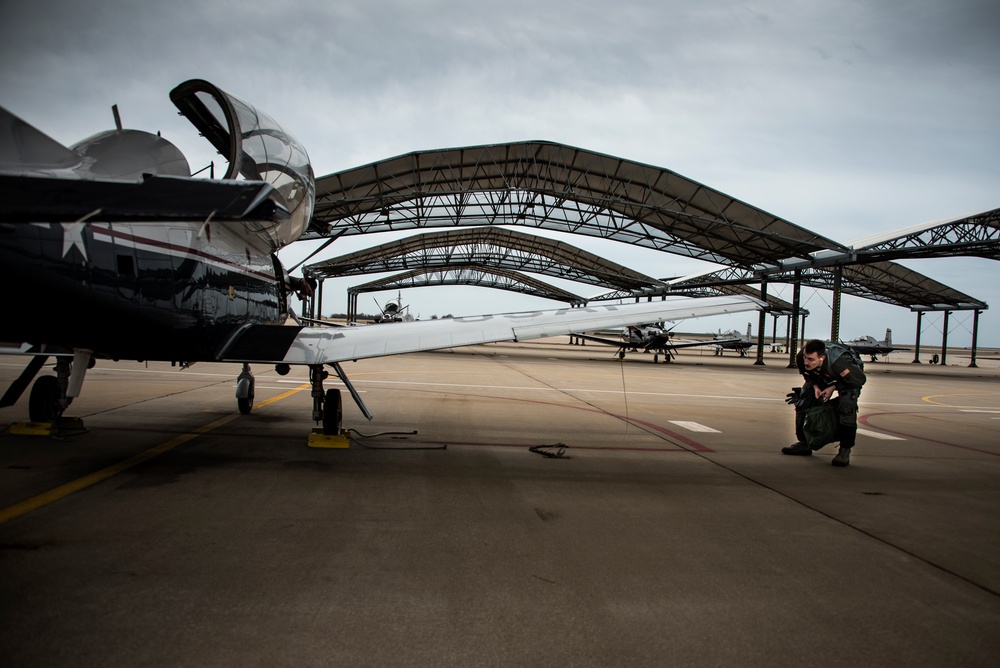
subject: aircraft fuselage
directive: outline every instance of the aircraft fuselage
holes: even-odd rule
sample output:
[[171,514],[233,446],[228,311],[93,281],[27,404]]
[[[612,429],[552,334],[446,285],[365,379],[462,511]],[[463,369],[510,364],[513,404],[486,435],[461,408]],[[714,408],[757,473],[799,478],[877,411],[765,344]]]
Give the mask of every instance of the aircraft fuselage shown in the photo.
[[251,238],[234,231],[239,223],[114,223],[88,222],[80,223],[21,223],[4,225],[0,237],[0,275],[6,287],[6,322],[0,329],[0,340],[88,349],[111,358],[189,362],[214,359],[219,349],[242,324],[281,324],[287,315],[283,279],[277,260]]

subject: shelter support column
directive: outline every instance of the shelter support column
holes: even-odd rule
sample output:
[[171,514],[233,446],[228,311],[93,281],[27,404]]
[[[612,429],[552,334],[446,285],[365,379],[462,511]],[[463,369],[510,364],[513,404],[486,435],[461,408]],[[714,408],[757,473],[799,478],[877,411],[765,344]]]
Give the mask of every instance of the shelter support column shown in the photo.
[[947,347],[947,343],[949,327],[949,318],[951,311],[946,310],[944,313],[943,325],[942,344],[942,348],[940,360],[940,364],[943,366],[946,362]]
[[798,351],[799,325],[800,296],[801,290],[801,270],[795,268],[793,282],[793,296],[792,313],[790,317],[792,326],[789,341],[789,363],[787,368],[796,368],[796,355]]
[[[755,365],[765,365],[763,357],[765,328],[766,328],[766,319],[767,313],[766,308],[762,308],[759,314],[757,342],[757,353]],[[760,289],[761,300],[767,303],[767,278],[762,278]]]
[[830,342],[837,342],[840,340],[839,333],[842,291],[842,265],[838,264],[835,268],[833,278],[833,295],[831,319],[831,325]]
[[978,368],[976,362],[977,352],[978,334],[979,316],[981,312],[978,308],[974,312],[974,317],[972,338],[971,359],[969,366],[971,368]]
[[919,357],[920,351],[921,334],[922,326],[922,320],[924,313],[923,311],[917,311],[917,321],[915,343],[915,356],[911,363],[921,364]]
[[318,319],[322,320],[323,296],[323,285],[325,279],[321,278],[319,281],[318,286],[317,301],[316,299],[317,306],[316,311],[317,311],[316,315]]

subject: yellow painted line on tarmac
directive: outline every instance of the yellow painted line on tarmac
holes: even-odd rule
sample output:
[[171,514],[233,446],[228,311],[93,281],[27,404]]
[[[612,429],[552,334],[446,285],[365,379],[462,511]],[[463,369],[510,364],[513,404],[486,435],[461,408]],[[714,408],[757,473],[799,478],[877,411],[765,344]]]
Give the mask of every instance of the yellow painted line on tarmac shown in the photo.
[[985,406],[981,407],[972,406],[958,405],[944,401],[939,401],[938,399],[946,398],[967,397],[988,397],[993,398],[999,396],[995,393],[958,393],[954,394],[948,394],[928,395],[921,398],[922,401],[939,406],[964,409],[969,408],[978,408],[989,409],[994,408]]
[[[179,435],[161,444],[111,466],[87,475],[26,500],[0,510],[0,525],[27,514],[109,478],[214,430],[240,417],[240,413],[233,413],[184,434]],[[255,404],[255,408],[260,408],[277,402],[311,387],[308,383]]]

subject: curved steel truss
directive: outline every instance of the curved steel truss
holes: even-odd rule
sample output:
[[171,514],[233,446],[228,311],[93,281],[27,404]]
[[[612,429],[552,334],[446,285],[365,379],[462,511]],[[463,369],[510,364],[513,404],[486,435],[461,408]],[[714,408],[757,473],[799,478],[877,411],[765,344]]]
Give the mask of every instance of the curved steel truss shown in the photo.
[[842,245],[666,169],[550,142],[526,142],[415,152],[322,177],[318,180],[313,232],[329,236],[448,226],[516,224],[605,238],[714,262],[747,267],[828,249],[846,250]]
[[[798,270],[800,285],[831,290],[836,289],[836,272],[841,271],[841,289],[842,293],[912,309],[931,310],[972,310],[988,308],[986,304],[917,272],[892,262],[870,262],[872,263],[831,267],[806,267]],[[670,293],[690,290],[760,283],[761,277],[757,273],[737,268],[727,268],[670,282]],[[794,270],[767,274],[768,283],[793,283],[796,279]]]
[[305,269],[306,274],[319,278],[326,278],[414,269],[450,269],[484,267],[545,275],[611,288],[636,291],[663,285],[660,281],[563,242],[508,229],[485,227],[419,234],[309,265]]
[[416,269],[348,288],[348,316],[350,320],[357,316],[357,297],[361,293],[431,286],[450,285],[468,285],[492,288],[564,302],[574,306],[586,305],[587,300],[580,296],[516,271],[507,270],[491,266],[465,266],[452,268],[424,268]]
[[976,256],[1000,261],[1000,208],[968,216],[924,224],[882,235],[856,241],[852,246],[856,260],[865,262],[898,259],[932,258],[962,256]]

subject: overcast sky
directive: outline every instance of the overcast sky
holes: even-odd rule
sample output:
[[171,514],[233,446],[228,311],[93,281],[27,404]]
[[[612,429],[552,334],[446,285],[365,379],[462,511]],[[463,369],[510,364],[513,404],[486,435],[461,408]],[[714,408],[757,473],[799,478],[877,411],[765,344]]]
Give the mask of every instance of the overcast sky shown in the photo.
[[[670,169],[844,244],[875,233],[1000,207],[1000,4],[992,0],[934,0],[735,2],[512,0],[500,3],[447,0],[389,0],[294,2],[175,0],[171,2],[0,0],[0,104],[66,145],[113,126],[110,105],[118,103],[125,127],[159,131],[181,148],[195,170],[211,161],[213,152],[176,113],[167,92],[183,80],[201,77],[268,112],[306,145],[318,176],[415,150],[536,139],[560,142]],[[904,263],[993,307],[981,317],[980,345],[1000,346],[1000,263],[966,258]],[[557,303],[477,288],[422,288],[403,295],[420,316],[556,307]],[[844,339],[893,328],[895,341],[913,341],[916,319],[906,309],[847,299],[840,329]],[[687,274],[704,266],[684,258],[635,250],[630,246],[571,237],[571,242],[657,277]],[[828,336],[830,294],[806,289],[809,335]],[[373,277],[326,286],[325,312],[346,310],[346,287]],[[953,315],[950,344],[971,344],[972,314]],[[688,330],[746,327],[745,315],[684,325]],[[382,242],[375,236],[335,243],[326,257]],[[922,344],[940,345],[940,316],[926,316]],[[281,256],[290,265],[301,251],[290,249]],[[598,290],[576,285],[568,287],[585,296]]]

